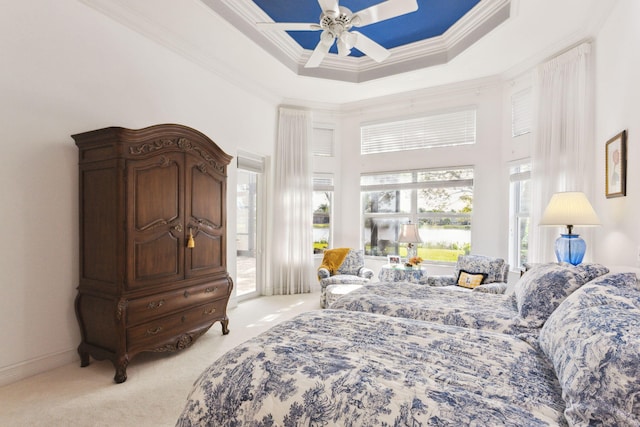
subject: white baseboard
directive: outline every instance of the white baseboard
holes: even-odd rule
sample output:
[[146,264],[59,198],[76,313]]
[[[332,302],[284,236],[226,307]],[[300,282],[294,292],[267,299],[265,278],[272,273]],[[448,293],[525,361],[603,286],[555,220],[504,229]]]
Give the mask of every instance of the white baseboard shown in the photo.
[[79,360],[78,352],[74,349],[70,350],[49,354],[15,364],[0,368],[0,387],[29,377]]

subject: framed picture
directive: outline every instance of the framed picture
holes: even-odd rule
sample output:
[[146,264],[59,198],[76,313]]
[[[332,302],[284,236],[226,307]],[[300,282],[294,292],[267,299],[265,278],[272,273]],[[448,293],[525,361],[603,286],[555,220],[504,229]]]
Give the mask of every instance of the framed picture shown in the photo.
[[389,255],[387,256],[388,260],[388,263],[391,265],[398,265],[401,263],[401,259],[399,255]]
[[624,130],[606,142],[605,157],[605,193],[607,198],[626,196],[626,168],[627,164],[626,143],[626,130]]

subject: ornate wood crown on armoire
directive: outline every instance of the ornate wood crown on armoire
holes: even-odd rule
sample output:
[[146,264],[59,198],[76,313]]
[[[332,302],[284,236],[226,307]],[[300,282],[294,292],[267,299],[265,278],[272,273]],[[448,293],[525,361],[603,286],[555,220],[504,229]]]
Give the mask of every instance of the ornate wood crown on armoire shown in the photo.
[[160,352],[175,351],[188,347],[217,321],[221,322],[223,335],[228,333],[227,305],[233,285],[226,266],[226,168],[232,158],[199,131],[181,125],[162,124],[138,130],[113,127],[72,135],[79,149],[80,271],[78,292],[75,305],[82,338],[78,349],[83,367],[88,365],[90,357],[111,360],[115,368],[115,383],[125,382],[128,362],[137,354],[144,351]]

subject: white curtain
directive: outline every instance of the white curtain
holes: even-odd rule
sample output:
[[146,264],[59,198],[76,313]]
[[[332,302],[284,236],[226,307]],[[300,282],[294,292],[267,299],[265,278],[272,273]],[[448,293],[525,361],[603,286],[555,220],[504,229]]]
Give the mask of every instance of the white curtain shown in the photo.
[[305,293],[310,292],[310,280],[313,276],[312,174],[310,165],[311,121],[310,112],[302,110],[280,107],[277,140],[273,169],[274,173],[274,191],[272,203],[272,227],[270,235],[271,273],[270,287],[264,291],[268,295],[279,295]]
[[[554,241],[563,230],[553,227],[538,227],[543,212],[553,193],[563,191],[582,191],[593,201],[593,159],[594,155],[593,126],[593,89],[591,43],[584,43],[539,66],[534,81],[534,98],[537,102],[535,121],[534,147],[532,151],[532,226],[530,232],[530,261],[535,262],[555,261],[554,249]],[[575,232],[584,236],[584,229]]]

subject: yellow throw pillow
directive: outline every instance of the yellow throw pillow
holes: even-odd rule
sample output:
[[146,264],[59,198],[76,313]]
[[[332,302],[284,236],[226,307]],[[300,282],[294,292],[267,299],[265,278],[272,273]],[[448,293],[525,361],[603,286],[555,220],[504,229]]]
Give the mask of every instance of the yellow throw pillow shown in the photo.
[[459,286],[472,289],[482,284],[482,283],[487,276],[487,274],[481,273],[472,273],[462,270],[460,270],[457,283]]

